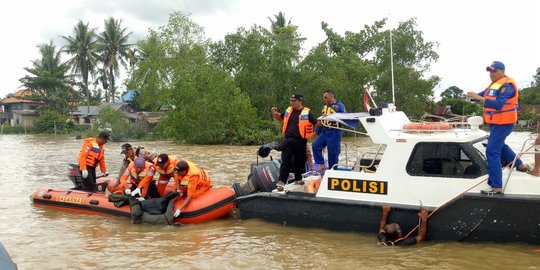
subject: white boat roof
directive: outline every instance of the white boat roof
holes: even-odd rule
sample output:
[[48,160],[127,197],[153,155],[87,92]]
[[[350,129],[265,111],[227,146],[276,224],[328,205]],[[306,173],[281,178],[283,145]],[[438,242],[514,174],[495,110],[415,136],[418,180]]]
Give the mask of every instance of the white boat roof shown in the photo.
[[365,112],[359,113],[337,113],[319,117],[319,120],[325,120],[338,123],[355,129],[360,122],[367,131],[367,134],[375,144],[389,144],[399,142],[404,139],[408,141],[443,142],[447,141],[458,142],[465,142],[485,138],[488,133],[480,129],[462,128],[456,128],[451,130],[431,131],[411,131],[403,130],[403,126],[411,122],[407,116],[401,111],[390,111],[384,108],[381,115],[371,115]]

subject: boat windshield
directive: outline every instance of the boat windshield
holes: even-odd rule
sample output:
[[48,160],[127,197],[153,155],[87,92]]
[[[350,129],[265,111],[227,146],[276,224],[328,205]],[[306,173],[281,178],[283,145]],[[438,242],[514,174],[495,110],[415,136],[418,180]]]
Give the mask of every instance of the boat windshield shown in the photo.
[[470,178],[477,178],[481,173],[481,168],[474,158],[474,155],[470,155],[472,150],[467,150],[467,144],[448,142],[443,143],[423,142],[416,145],[407,164],[407,170],[408,174],[416,176],[437,177]]
[[485,156],[487,141],[488,140],[482,140],[472,144],[474,148],[481,157],[485,160],[487,160]]

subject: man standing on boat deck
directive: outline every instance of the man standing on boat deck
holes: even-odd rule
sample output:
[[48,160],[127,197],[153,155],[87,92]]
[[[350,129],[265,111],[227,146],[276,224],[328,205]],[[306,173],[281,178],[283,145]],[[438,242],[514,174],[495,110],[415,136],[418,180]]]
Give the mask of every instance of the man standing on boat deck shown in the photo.
[[104,150],[104,146],[109,140],[110,135],[107,131],[103,131],[95,138],[93,137],[85,139],[81,148],[78,161],[79,167],[83,180],[83,190],[92,192],[96,191],[96,166],[100,165],[99,166],[102,174],[106,174],[106,168]]
[[533,169],[529,172],[530,174],[538,177],[539,175],[540,177],[540,133],[539,133],[535,141],[535,149],[537,153],[535,155],[535,164]]
[[[283,148],[281,154],[282,163],[280,167],[280,171],[279,180],[276,188],[280,191],[284,190],[284,186],[291,170],[291,164],[294,172],[296,184],[303,184],[302,179],[302,175],[305,171],[307,140],[314,135],[314,126],[317,122],[310,109],[303,106],[304,95],[300,94],[293,94],[290,99],[291,105],[284,113],[279,113],[276,107],[271,108],[274,117],[279,121],[283,121],[282,128],[282,134],[284,135]],[[290,163],[294,160],[294,164]]]
[[388,216],[390,212],[390,205],[383,205],[383,213],[380,221],[378,239],[381,244],[388,246],[407,246],[416,244],[421,242],[425,237],[427,230],[427,226],[428,210],[422,207],[418,214],[420,218],[420,223],[417,237],[412,237],[402,238],[402,232],[400,226],[396,223],[386,224]]
[[[492,189],[482,191],[484,193],[502,193],[502,167],[501,160],[507,164],[511,163],[514,159],[516,155],[509,146],[505,144],[505,139],[512,131],[513,126],[517,121],[517,110],[519,93],[517,85],[513,79],[505,75],[505,66],[502,62],[494,61],[491,65],[486,68],[490,76],[491,82],[484,91],[478,93],[472,92],[467,92],[467,97],[482,103],[484,112],[483,115],[484,121],[490,125],[490,132],[486,149],[486,154],[488,166],[488,183]],[[527,171],[527,167],[519,158],[515,165],[518,171]]]
[[[322,170],[326,169],[323,155],[322,153],[324,148],[327,147],[328,159],[328,168],[332,168],[332,166],[338,163],[341,150],[341,144],[342,130],[338,129],[340,125],[336,122],[324,121],[317,122],[317,129],[322,129],[313,143],[312,146],[315,163],[319,165],[319,169]],[[332,90],[328,89],[323,92],[323,97],[325,104],[322,110],[322,114],[323,116],[336,113],[345,113],[346,109],[344,104],[336,99]]]
[[186,198],[183,202],[177,209],[174,214],[174,217],[178,217],[185,206],[189,204],[191,200],[197,197],[207,191],[211,189],[212,185],[211,177],[206,170],[192,162],[183,160],[179,160],[174,169],[174,190],[181,192],[186,194]]

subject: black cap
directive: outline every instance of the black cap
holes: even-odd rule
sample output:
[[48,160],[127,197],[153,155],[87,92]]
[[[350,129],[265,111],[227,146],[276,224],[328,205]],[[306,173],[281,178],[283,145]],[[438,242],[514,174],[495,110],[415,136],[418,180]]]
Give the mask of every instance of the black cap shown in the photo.
[[98,137],[102,138],[106,140],[108,142],[110,141],[109,136],[110,138],[110,133],[106,131],[103,131],[99,133]]
[[160,167],[163,167],[165,163],[167,163],[169,159],[167,154],[163,154],[165,153],[161,154],[160,154],[157,159],[156,165]]
[[301,94],[295,93],[297,94],[293,94],[290,99],[290,101],[292,101],[297,100],[302,101],[304,100],[304,96]]
[[187,171],[189,168],[189,166],[187,162],[183,160],[180,160],[176,165],[174,169],[177,172]]
[[133,149],[131,144],[127,143],[126,143],[122,145],[121,148],[122,150],[120,154],[125,154],[129,149]]

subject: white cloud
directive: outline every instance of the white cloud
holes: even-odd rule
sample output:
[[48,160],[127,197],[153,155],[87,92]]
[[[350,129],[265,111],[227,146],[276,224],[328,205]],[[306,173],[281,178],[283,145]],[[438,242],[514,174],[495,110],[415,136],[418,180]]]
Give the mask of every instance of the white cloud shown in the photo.
[[79,19],[100,30],[106,17],[122,19],[123,25],[133,32],[134,40],[145,36],[148,28],[155,28],[166,23],[171,12],[178,10],[192,14],[192,19],[205,28],[207,36],[213,40],[220,40],[228,33],[235,32],[238,27],[250,27],[255,24],[269,26],[268,18],[281,11],[297,25],[301,34],[308,39],[305,44],[306,49],[324,40],[325,36],[320,27],[322,21],[327,22],[336,32],[355,31],[385,17],[390,17],[389,26],[396,27],[397,23],[413,17],[417,17],[418,29],[424,32],[426,40],[439,42],[440,46],[437,50],[440,56],[439,62],[433,64],[429,74],[439,75],[443,80],[437,88],[438,93],[453,84],[465,90],[480,90],[489,82],[484,67],[494,60],[503,61],[507,67],[507,74],[515,78],[520,86],[528,85],[540,64],[540,19],[537,14],[540,10],[540,2],[521,0],[512,1],[496,0],[465,1],[461,0],[448,1],[398,0],[363,1],[281,0],[252,1],[244,0],[157,0],[153,1],[135,0],[87,0],[83,1],[55,0],[44,1],[18,0],[4,6],[0,11],[0,34],[3,38],[0,48],[0,58],[2,62],[2,74],[0,78],[0,98],[20,87],[19,79],[25,75],[23,68],[31,66],[31,61],[39,57],[36,45],[50,40],[61,41],[60,35],[69,35]]

